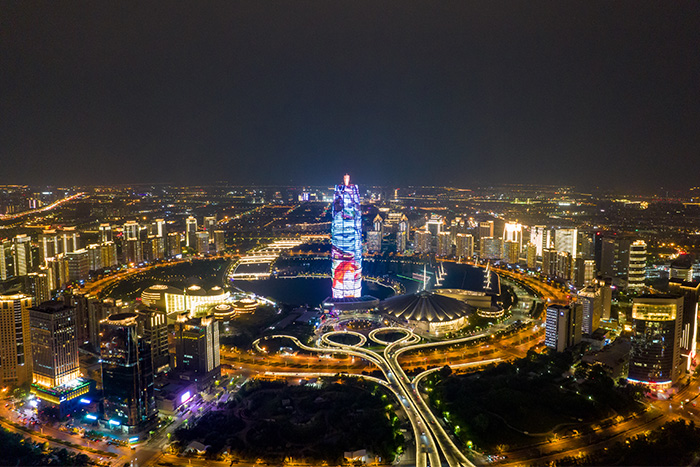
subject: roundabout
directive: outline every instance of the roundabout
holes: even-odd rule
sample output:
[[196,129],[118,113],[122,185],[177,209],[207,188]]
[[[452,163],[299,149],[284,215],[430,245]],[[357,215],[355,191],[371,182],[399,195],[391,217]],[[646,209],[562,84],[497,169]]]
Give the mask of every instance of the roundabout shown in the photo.
[[[367,338],[362,334],[357,332],[345,330],[346,331],[333,331],[326,333],[321,336],[321,342],[326,345],[330,346],[339,347],[343,347],[362,348],[367,341]],[[333,337],[346,337],[351,336],[359,339],[359,342],[355,344],[346,344],[332,340]]]
[[[368,336],[371,341],[381,345],[387,346],[393,343],[411,340],[410,344],[420,342],[420,337],[416,335],[409,329],[401,327],[381,327],[383,328],[378,328],[371,331]],[[392,341],[388,341],[380,338],[378,335],[387,334],[398,334],[403,334],[403,336]]]

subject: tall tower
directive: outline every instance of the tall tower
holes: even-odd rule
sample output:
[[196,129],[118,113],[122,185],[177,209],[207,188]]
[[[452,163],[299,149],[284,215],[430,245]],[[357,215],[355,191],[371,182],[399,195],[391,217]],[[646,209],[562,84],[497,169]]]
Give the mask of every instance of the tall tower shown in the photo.
[[33,382],[40,386],[51,388],[64,385],[77,379],[80,375],[78,352],[78,343],[76,333],[76,309],[66,305],[62,302],[54,301],[47,301],[29,309],[33,364]]
[[350,184],[350,176],[346,174],[342,185],[336,185],[334,199],[332,207],[332,227],[331,231],[332,241],[332,298],[361,297],[361,284],[362,226],[361,209],[358,186]]

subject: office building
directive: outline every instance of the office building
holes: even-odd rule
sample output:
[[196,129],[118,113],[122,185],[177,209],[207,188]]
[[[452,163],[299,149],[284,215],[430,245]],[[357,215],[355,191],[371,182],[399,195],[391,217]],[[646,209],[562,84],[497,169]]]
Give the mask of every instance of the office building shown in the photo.
[[481,237],[480,240],[480,259],[492,260],[500,258],[502,253],[501,242],[501,238],[485,237]]
[[186,220],[186,231],[185,229],[186,246],[192,248],[196,248],[196,243],[197,221],[193,216],[189,216]]
[[479,239],[487,237],[493,238],[495,233],[494,228],[494,221],[490,220],[491,221],[485,221],[479,222],[478,233],[479,231]]
[[536,254],[539,258],[543,256],[543,249],[547,249],[552,247],[551,231],[545,226],[540,225],[536,225],[531,228],[530,238],[530,242],[535,246],[536,250]]
[[629,290],[640,292],[644,287],[644,285],[646,266],[646,258],[647,254],[646,247],[646,243],[642,240],[637,240],[631,244],[629,252],[628,285]]
[[557,276],[557,263],[558,253],[556,249],[551,248],[547,248],[542,250],[542,273],[547,276],[552,277]]
[[100,243],[102,244],[113,241],[113,234],[111,225],[107,223],[103,223],[99,225],[99,235]]
[[167,236],[166,248],[167,250],[167,256],[172,257],[182,254],[181,235],[177,232],[170,232]]
[[51,299],[51,292],[48,275],[46,268],[40,268],[39,272],[30,273],[26,276],[25,287],[25,292],[33,298],[33,303],[42,303]]
[[167,317],[165,312],[154,308],[149,308],[144,306],[137,310],[143,316],[144,328],[144,336],[151,348],[151,354],[154,374],[166,372],[170,369],[170,359],[168,343]]
[[560,352],[579,343],[582,337],[582,316],[581,307],[573,304],[567,306],[559,305],[551,305],[547,307],[546,314],[545,345],[550,348]]
[[98,244],[90,244],[86,246],[86,248],[88,255],[88,269],[91,271],[96,271],[100,270],[104,267],[102,257],[102,245]]
[[112,268],[117,266],[118,264],[117,249],[116,244],[112,241],[108,241],[104,243],[100,244],[102,264],[104,268]]
[[101,333],[101,341],[100,352],[102,364],[102,377],[104,400],[104,413],[109,427],[131,434],[144,430],[155,421],[157,413],[154,396],[153,373],[150,347],[143,335],[143,324],[138,313],[124,312],[108,316],[100,323]]
[[31,297],[21,294],[0,295],[0,332],[2,336],[0,340],[0,382],[3,386],[14,385],[20,385],[31,382],[32,374],[31,340],[29,310],[32,305]]
[[530,242],[526,247],[526,262],[528,269],[532,269],[534,270],[537,266],[537,249],[536,245]]
[[683,305],[683,297],[675,295],[643,295],[633,299],[632,315],[633,319],[633,334],[631,340],[632,345],[630,354],[629,381],[646,384],[659,389],[667,388],[677,381],[680,375],[681,368],[680,336],[682,327]]
[[167,235],[166,223],[164,219],[157,219],[153,222],[154,226],[154,235],[161,238],[165,238]]
[[88,250],[84,249],[81,249],[72,251],[65,254],[68,266],[68,282],[76,282],[88,279],[89,275],[89,257]]
[[14,275],[13,272],[12,243],[12,242],[8,240],[0,240],[0,280],[6,280]]
[[458,233],[456,236],[456,256],[460,259],[472,259],[474,252],[474,237],[470,234]]
[[128,241],[135,240],[139,240],[140,225],[134,221],[127,221],[123,226],[123,236],[124,240]]
[[444,224],[445,222],[443,217],[439,215],[431,215],[426,224],[426,229],[431,235],[432,239],[436,239],[439,234],[444,231]]
[[[507,242],[513,242],[518,245],[518,249],[517,254],[521,252],[523,248],[523,226],[516,222],[506,222],[504,226],[503,239],[504,245],[506,241]],[[504,257],[505,259],[505,252]]]
[[601,292],[600,288],[593,285],[589,285],[578,292],[578,302],[580,303],[582,311],[582,333],[590,335],[598,329],[603,311]]
[[25,276],[33,270],[33,265],[31,247],[31,240],[29,236],[25,235],[17,235],[14,239],[14,253],[13,257],[14,261],[14,276]]
[[503,252],[502,257],[505,262],[510,264],[514,264],[518,263],[519,258],[520,254],[520,246],[518,242],[509,240],[503,242]]
[[29,309],[33,366],[33,385],[47,388],[53,388],[66,385],[77,379],[80,375],[78,353],[78,342],[76,336],[76,314],[74,308],[58,301],[46,301]]
[[195,381],[200,389],[206,386],[221,374],[220,360],[219,327],[213,315],[190,319],[188,313],[182,313],[175,323],[176,369],[181,376],[191,381]]
[[196,241],[195,246],[197,253],[204,255],[209,253],[209,234],[207,231],[195,232]]
[[416,253],[423,254],[428,254],[432,252],[432,237],[429,231],[425,230],[417,230],[414,234],[414,249]]
[[[99,351],[101,343],[100,338],[101,327],[101,322],[111,315],[117,314],[121,312],[121,307],[112,299],[108,299],[100,300],[96,298],[86,298],[84,305],[86,309],[87,335],[85,339],[92,349]],[[81,311],[76,303],[76,314],[80,317]]]
[[62,240],[62,253],[68,253],[74,251],[80,248],[79,243],[79,234],[74,226],[69,227],[64,227],[61,232]]
[[367,246],[368,252],[372,253],[376,253],[381,252],[382,248],[382,235],[381,231],[374,230],[367,232]]
[[578,230],[574,228],[575,229],[557,229],[555,232],[555,248],[560,253],[568,253],[573,258],[577,257],[578,235]]
[[673,294],[683,296],[683,313],[680,337],[680,349],[683,369],[687,372],[691,372],[691,367],[695,358],[697,349],[698,313],[698,303],[700,296],[700,282],[690,282],[679,279],[669,279],[669,291]]
[[449,232],[440,232],[437,236],[437,256],[446,257],[452,255],[452,245],[451,236]]
[[214,245],[217,253],[221,254],[225,249],[226,248],[225,243],[225,231],[221,230],[215,230],[214,233]]
[[332,245],[331,249],[332,271],[332,295],[334,299],[340,298],[361,297],[362,269],[361,265],[362,257],[362,226],[360,197],[358,187],[350,182],[350,177],[346,173],[343,185],[336,185],[332,210],[331,239]]
[[52,229],[50,230],[45,230],[39,235],[40,253],[42,262],[45,262],[47,259],[55,256],[61,252],[62,242],[59,241],[59,237],[56,231]]
[[203,221],[204,225],[204,229],[208,232],[210,242],[213,242],[214,238],[214,232],[217,226],[217,221],[216,216],[206,216],[208,217],[204,217]]
[[677,279],[688,282],[692,282],[692,260],[690,255],[681,255],[670,263],[670,268],[669,279]]

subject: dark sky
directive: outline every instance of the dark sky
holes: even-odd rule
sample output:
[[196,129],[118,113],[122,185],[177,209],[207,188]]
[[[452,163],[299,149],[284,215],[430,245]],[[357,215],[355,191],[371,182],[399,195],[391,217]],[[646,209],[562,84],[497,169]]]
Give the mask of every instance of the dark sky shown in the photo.
[[247,184],[332,184],[347,170],[358,184],[449,184],[461,186],[499,182],[598,185],[614,188],[700,185],[700,4],[695,1],[431,1],[230,1],[220,3],[200,1],[158,2],[124,1],[0,2],[0,183],[56,184],[153,182],[204,183],[219,180]]

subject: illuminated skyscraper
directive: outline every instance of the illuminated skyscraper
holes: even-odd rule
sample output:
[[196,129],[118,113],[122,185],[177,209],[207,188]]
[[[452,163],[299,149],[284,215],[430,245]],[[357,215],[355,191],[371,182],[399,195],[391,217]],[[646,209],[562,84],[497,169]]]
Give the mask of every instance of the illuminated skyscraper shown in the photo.
[[32,372],[29,309],[32,304],[32,297],[20,294],[13,295],[0,295],[0,327],[3,331],[3,337],[0,341],[0,385],[12,384],[20,385],[26,382],[31,382]]
[[633,299],[632,316],[634,321],[628,380],[655,386],[667,387],[676,382],[680,374],[681,364],[680,338],[682,329],[683,313],[683,297],[679,295],[645,295]]
[[646,263],[646,257],[647,253],[646,248],[646,243],[642,240],[637,240],[631,244],[629,256],[628,281],[628,287],[629,289],[638,291],[644,288],[644,284]]
[[361,264],[362,247],[361,222],[362,224],[359,190],[357,186],[350,184],[350,177],[346,173],[343,185],[336,185],[334,199],[332,207],[332,294],[332,298],[361,297],[361,279],[362,275]]
[[105,417],[109,420],[109,426],[113,428],[119,427],[129,433],[137,432],[154,420],[157,413],[154,396],[153,373],[150,346],[143,335],[143,323],[137,313],[125,312],[112,315],[100,322],[101,334],[101,349],[102,373]]

